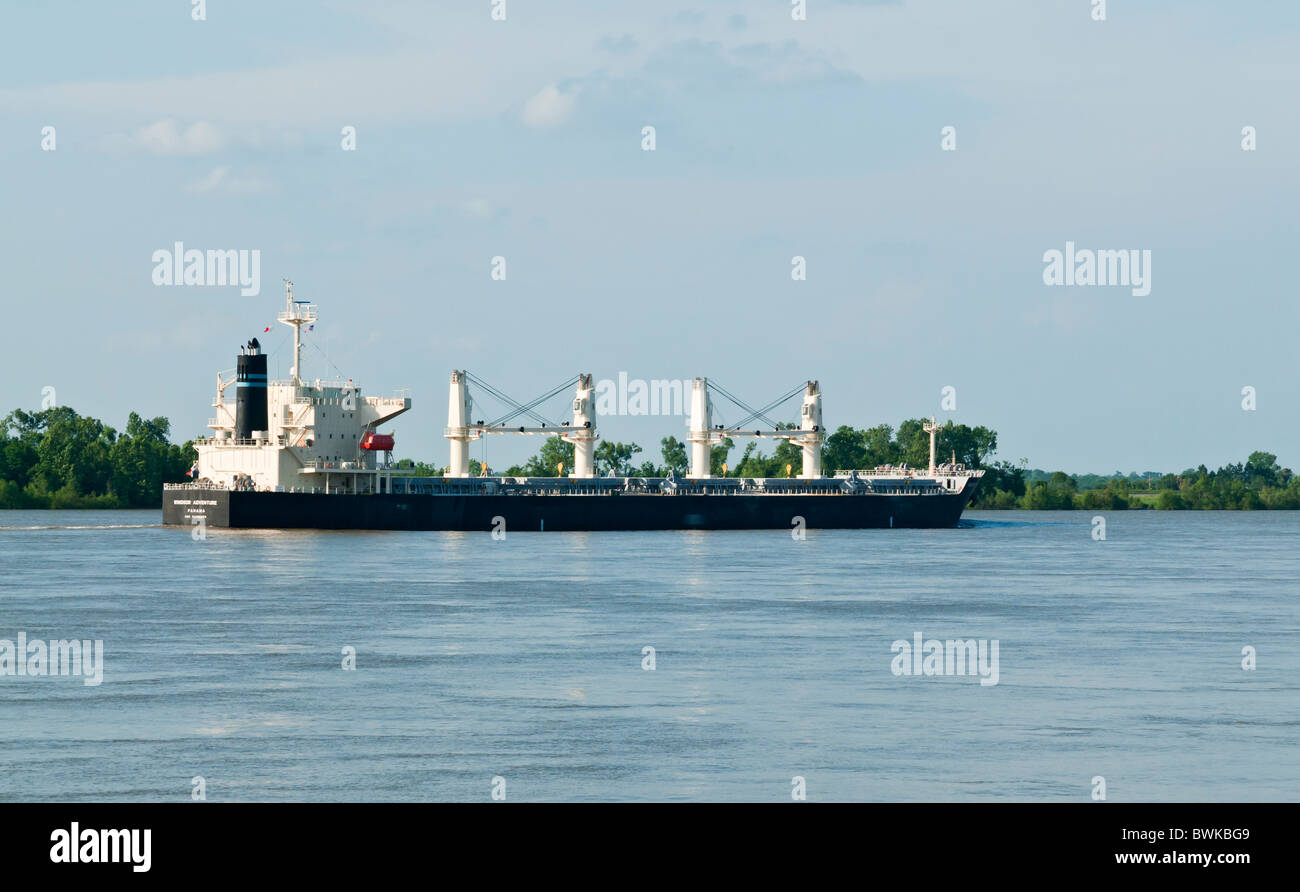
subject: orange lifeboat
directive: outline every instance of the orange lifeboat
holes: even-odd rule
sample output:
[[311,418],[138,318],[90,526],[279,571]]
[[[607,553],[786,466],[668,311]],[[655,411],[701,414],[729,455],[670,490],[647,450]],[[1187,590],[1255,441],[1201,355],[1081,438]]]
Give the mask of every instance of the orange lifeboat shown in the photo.
[[360,443],[360,448],[364,450],[391,452],[394,448],[394,438],[392,434],[379,434],[373,431],[367,431],[363,436]]

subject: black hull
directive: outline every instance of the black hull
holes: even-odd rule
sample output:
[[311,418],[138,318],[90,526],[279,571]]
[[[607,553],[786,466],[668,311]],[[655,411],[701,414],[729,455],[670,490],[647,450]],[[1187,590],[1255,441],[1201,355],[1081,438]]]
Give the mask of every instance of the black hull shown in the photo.
[[615,495],[396,495],[241,492],[222,490],[164,490],[163,523],[192,527],[200,516],[206,526],[238,528],[457,531],[585,531],[794,529],[802,517],[805,529],[944,528],[955,527],[978,482],[972,479],[961,493],[925,495],[847,494],[793,494],[675,495],[622,493]]

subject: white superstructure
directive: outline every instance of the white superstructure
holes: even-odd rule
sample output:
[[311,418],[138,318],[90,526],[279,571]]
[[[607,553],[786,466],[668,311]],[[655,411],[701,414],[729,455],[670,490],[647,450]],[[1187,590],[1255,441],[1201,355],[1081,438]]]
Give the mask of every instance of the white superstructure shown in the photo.
[[198,455],[196,482],[207,481],[218,487],[267,491],[329,492],[388,492],[387,478],[394,472],[379,462],[377,453],[391,450],[391,435],[377,435],[377,426],[412,408],[409,397],[364,397],[352,380],[302,379],[301,342],[303,327],[313,325],[317,317],[316,306],[293,298],[292,283],[286,282],[285,306],[277,321],[294,327],[294,359],[289,379],[266,381],[266,422],[242,437],[237,430],[237,403],[226,400],[226,391],[237,382],[235,376],[227,378],[218,373],[214,416],[208,424],[215,434],[194,444]]

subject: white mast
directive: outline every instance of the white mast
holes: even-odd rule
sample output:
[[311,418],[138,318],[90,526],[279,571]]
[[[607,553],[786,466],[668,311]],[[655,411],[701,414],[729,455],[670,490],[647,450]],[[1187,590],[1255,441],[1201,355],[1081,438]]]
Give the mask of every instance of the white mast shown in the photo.
[[825,437],[822,419],[821,394],[818,381],[808,381],[801,409],[801,426],[804,433],[799,438],[802,448],[802,478],[820,478],[822,474],[822,447]]
[[711,431],[711,401],[708,390],[707,378],[696,377],[693,383],[691,407],[691,425],[688,439],[691,445],[690,464],[688,478],[701,479],[710,477],[711,466],[710,457],[711,445],[713,441]]
[[923,430],[927,432],[930,438],[929,459],[929,473],[933,474],[936,469],[936,433],[941,427],[936,423],[933,415],[929,423],[923,423]]
[[294,363],[290,373],[294,386],[302,385],[301,370],[301,326],[315,323],[317,316],[316,307],[308,302],[298,302],[293,299],[293,283],[285,278],[286,308],[278,316],[278,321],[294,327]]
[[573,478],[589,478],[594,476],[594,444],[597,436],[593,407],[593,397],[594,391],[591,374],[580,374],[573,406],[573,418],[570,432],[562,435],[563,440],[574,444],[575,449],[573,470],[569,477]]
[[470,419],[472,410],[472,401],[466,386],[466,371],[456,370],[451,373],[449,393],[448,420],[445,436],[450,440],[450,463],[448,477],[462,478],[469,477],[469,442],[475,438],[469,430]]

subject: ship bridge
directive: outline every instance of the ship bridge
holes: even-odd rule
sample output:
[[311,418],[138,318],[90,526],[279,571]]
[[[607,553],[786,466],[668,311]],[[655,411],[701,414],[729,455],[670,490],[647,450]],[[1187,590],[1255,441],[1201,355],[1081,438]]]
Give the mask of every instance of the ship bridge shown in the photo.
[[[286,303],[277,320],[294,328],[293,363],[289,379],[267,380],[267,358],[256,338],[241,349],[234,375],[218,374],[213,416],[208,423],[214,434],[195,443],[199,458],[194,474],[197,482],[233,489],[312,492],[391,492],[391,478],[405,473],[391,467],[392,433],[380,435],[378,428],[410,409],[412,401],[404,390],[388,396],[364,396],[355,381],[343,378],[306,380],[300,375],[303,328],[313,326],[317,317],[316,306],[293,298],[292,282],[285,282]],[[225,396],[232,386],[236,389],[233,403]]]

